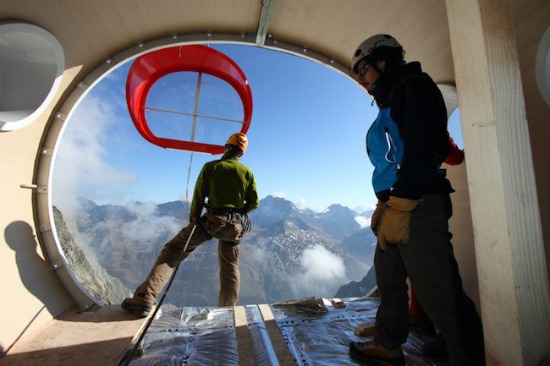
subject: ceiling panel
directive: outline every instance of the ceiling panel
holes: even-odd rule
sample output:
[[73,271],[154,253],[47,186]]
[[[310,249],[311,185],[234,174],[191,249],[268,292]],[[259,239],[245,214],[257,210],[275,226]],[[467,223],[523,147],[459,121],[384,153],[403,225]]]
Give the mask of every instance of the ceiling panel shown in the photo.
[[[303,47],[337,61],[347,69],[351,55],[358,44],[367,37],[376,33],[391,33],[405,46],[407,61],[419,60],[438,83],[454,81],[454,75],[447,22],[445,1],[439,0],[270,0],[92,0],[0,0],[0,21],[24,21],[40,26],[51,33],[58,39],[65,51],[67,68],[84,65],[81,72],[86,73],[108,58],[139,43],[167,37],[176,34],[200,34],[214,32],[213,41],[218,34],[250,35],[248,41],[254,42],[263,5],[273,4],[267,27],[267,33],[280,42]],[[546,25],[550,7],[548,0],[510,1],[515,21],[518,25],[518,38],[520,45],[528,47],[537,42]],[[536,32],[532,32],[533,25],[541,25]]]

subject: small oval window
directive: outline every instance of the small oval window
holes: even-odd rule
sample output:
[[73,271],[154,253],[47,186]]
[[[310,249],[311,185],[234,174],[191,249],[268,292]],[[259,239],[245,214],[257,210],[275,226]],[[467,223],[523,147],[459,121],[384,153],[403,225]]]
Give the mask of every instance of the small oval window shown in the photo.
[[64,53],[57,39],[41,28],[30,24],[18,23],[5,23],[0,25],[0,78],[0,131],[9,131],[21,128],[35,121],[38,115],[42,113],[53,97],[59,86],[64,67]]

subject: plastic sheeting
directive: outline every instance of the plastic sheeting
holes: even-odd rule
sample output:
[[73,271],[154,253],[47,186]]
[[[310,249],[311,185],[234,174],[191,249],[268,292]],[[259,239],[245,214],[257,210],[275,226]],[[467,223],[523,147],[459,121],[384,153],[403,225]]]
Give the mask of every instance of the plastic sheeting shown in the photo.
[[[296,364],[300,366],[319,365],[357,365],[362,364],[349,356],[349,343],[356,341],[364,341],[370,339],[354,335],[355,328],[362,324],[373,322],[380,300],[372,298],[357,298],[343,299],[343,304],[336,306],[328,299],[308,298],[269,305],[289,350],[293,356]],[[233,308],[186,308],[164,310],[161,316],[153,321],[142,341],[140,356],[131,361],[130,365],[239,365],[238,344],[235,329]],[[255,365],[279,365],[277,358],[260,312],[257,305],[249,305],[245,307],[247,325],[251,338]],[[447,365],[444,363],[435,363],[422,358],[420,348],[427,337],[412,331],[403,347],[407,365]]]
[[238,365],[237,341],[235,336],[233,314],[232,308],[187,308],[163,310],[161,316],[152,322],[144,338],[140,349],[142,356],[133,360],[129,365]]

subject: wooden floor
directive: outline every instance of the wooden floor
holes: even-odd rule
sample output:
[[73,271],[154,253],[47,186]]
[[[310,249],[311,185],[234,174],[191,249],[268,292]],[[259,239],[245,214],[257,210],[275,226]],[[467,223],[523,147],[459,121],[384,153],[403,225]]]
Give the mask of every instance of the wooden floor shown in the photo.
[[79,313],[76,309],[68,312],[58,319],[53,320],[52,324],[28,337],[19,340],[10,350],[7,356],[0,360],[0,366],[28,366],[39,365],[46,366],[75,365],[104,366],[117,364],[130,344],[146,322],[146,318],[138,319],[120,308],[120,305],[109,305],[101,308],[95,312]]

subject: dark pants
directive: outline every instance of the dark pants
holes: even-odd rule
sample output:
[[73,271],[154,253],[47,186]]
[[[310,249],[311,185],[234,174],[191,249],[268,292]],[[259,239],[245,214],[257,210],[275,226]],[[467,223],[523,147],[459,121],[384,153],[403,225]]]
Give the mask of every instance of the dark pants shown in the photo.
[[192,224],[184,228],[164,246],[150,272],[142,284],[137,287],[134,297],[134,301],[143,301],[147,304],[152,305],[156,303],[156,299],[168,281],[175,267],[186,258],[199,246],[214,237],[219,239],[218,253],[220,272],[220,283],[219,306],[233,306],[237,304],[240,286],[240,277],[238,265],[239,243],[243,233],[242,223],[239,214],[218,214],[206,213],[196,225]]
[[405,343],[408,335],[408,297],[406,280],[408,276],[418,300],[430,319],[445,337],[451,365],[485,365],[484,341],[481,321],[474,304],[464,291],[451,243],[452,234],[448,230],[448,220],[452,214],[452,206],[449,195],[425,195],[421,203],[411,216],[409,243],[405,245],[390,245],[384,252],[377,245],[374,262],[378,288],[380,292],[381,300],[376,319],[376,342],[391,349]]

